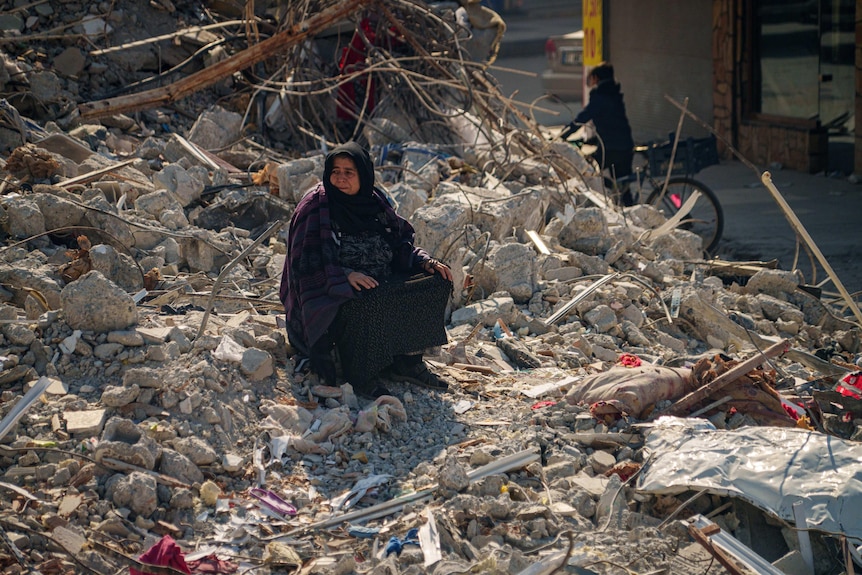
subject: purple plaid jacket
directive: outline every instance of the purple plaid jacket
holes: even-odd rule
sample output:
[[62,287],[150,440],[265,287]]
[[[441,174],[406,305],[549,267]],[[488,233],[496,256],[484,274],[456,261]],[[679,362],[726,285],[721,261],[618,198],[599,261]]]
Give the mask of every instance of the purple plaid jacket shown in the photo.
[[[338,248],[330,217],[329,203],[324,186],[320,183],[300,200],[291,219],[288,235],[287,250],[280,288],[280,298],[285,307],[288,337],[292,346],[307,356],[311,347],[326,331],[336,316],[340,305],[356,296],[338,259]],[[415,231],[411,224],[395,212],[381,191],[375,188],[374,196],[380,204],[382,214],[395,239],[393,271],[419,271],[423,262],[431,258],[426,251],[413,245]]]

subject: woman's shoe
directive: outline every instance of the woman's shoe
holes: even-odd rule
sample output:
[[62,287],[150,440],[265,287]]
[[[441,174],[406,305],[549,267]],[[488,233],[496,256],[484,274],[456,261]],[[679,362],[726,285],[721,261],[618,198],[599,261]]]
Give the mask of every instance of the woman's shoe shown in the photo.
[[391,368],[391,373],[394,379],[398,379],[431,389],[442,391],[449,391],[449,384],[439,376],[430,371],[424,361],[420,360],[417,362],[402,362],[396,361]]
[[337,386],[337,373],[335,364],[331,357],[319,356],[312,355],[311,360],[311,368],[327,386]]

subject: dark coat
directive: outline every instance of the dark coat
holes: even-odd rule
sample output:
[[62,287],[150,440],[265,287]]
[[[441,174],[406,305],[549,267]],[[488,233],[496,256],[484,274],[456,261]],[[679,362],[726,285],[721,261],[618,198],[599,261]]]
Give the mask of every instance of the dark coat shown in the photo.
[[590,91],[589,102],[575,118],[574,123],[580,125],[592,120],[606,150],[626,150],[630,152],[634,146],[631,128],[627,118],[620,85],[612,80],[606,80],[601,82]]

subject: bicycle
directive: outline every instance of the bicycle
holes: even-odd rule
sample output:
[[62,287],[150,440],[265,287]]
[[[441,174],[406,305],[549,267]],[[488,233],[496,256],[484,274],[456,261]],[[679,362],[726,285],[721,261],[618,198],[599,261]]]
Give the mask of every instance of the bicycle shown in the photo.
[[[633,172],[629,175],[618,179],[608,176],[604,178],[605,185],[619,193],[627,186],[637,202],[653,205],[669,219],[676,215],[695,193],[699,194],[677,227],[698,234],[702,239],[705,252],[712,253],[722,236],[724,224],[723,210],[715,193],[706,185],[692,176],[708,166],[719,163],[715,136],[698,139],[688,138],[678,142],[672,167],[670,163],[675,133],[670,133],[667,141],[659,143],[653,142],[634,146]],[[574,133],[575,140],[566,140],[580,149],[582,154],[588,157],[596,151],[584,143],[583,132],[579,131]]]

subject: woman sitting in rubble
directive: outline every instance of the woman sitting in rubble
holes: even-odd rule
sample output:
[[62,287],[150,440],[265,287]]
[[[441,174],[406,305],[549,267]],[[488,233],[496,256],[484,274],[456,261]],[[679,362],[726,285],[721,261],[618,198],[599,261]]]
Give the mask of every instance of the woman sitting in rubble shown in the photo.
[[376,397],[389,392],[377,383],[378,374],[391,366],[392,377],[440,390],[448,389],[447,383],[430,371],[422,358],[422,350],[447,343],[444,321],[445,308],[452,291],[452,272],[447,266],[413,245],[414,230],[410,223],[396,214],[383,192],[376,187],[373,163],[367,151],[353,141],[336,148],[326,156],[323,181],[305,195],[297,206],[290,223],[280,296],[286,311],[288,336],[291,345],[311,360],[311,368],[329,385],[336,384],[336,366],[332,353],[336,351],[344,378],[362,395]]

